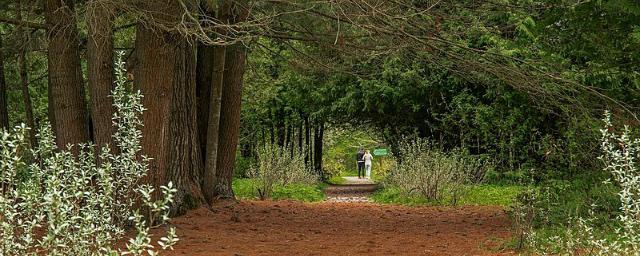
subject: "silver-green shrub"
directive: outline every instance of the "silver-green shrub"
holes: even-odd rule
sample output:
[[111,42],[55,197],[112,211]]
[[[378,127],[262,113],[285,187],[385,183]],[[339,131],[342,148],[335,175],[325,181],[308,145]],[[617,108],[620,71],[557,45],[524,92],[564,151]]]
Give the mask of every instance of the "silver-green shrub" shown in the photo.
[[275,185],[284,186],[291,184],[315,184],[319,179],[315,176],[312,171],[306,168],[303,154],[295,150],[273,144],[269,144],[261,147],[257,151],[257,162],[250,172],[250,176],[258,181],[258,193],[261,199],[266,199],[271,197]]
[[418,195],[430,200],[441,202],[449,199],[449,203],[455,205],[465,191],[466,185],[470,180],[470,172],[476,173],[480,169],[486,168],[486,164],[470,157],[456,150],[446,153],[433,146],[429,140],[422,138],[406,138],[399,143],[398,151],[395,155],[397,164],[395,166],[387,180],[387,184],[399,188],[405,195]]
[[613,234],[603,237],[591,223],[595,221],[594,217],[588,218],[578,218],[563,236],[555,236],[543,244],[535,244],[536,240],[532,239],[533,247],[538,250],[538,254],[569,255],[583,255],[640,256],[640,172],[637,161],[640,157],[640,138],[632,139],[629,127],[625,126],[623,131],[619,135],[613,131],[617,130],[612,125],[610,112],[606,112],[603,120],[605,125],[601,132],[601,144],[602,154],[600,158],[605,164],[604,170],[610,173],[613,179],[604,182],[612,182],[620,188],[618,195],[621,204],[620,213],[616,218],[621,227],[613,230]]
[[[11,131],[0,131],[0,255],[157,255],[157,249],[170,249],[178,240],[174,229],[170,228],[166,236],[158,239],[154,246],[149,230],[150,226],[162,223],[168,219],[168,210],[176,190],[169,184],[160,188],[164,197],[157,200],[151,198],[154,187],[141,184],[141,179],[147,174],[148,159],[139,156],[141,133],[139,128],[142,124],[139,117],[144,109],[141,103],[142,94],[129,92],[125,83],[124,69],[121,60],[116,66],[117,81],[113,96],[116,112],[113,118],[116,131],[113,137],[118,150],[115,154],[105,147],[97,157],[93,145],[81,145],[77,157],[67,150],[56,149],[55,139],[50,126],[43,126],[38,136],[38,144],[29,149],[26,135],[28,128],[22,124]],[[125,247],[116,247],[117,242],[125,240],[125,230],[130,227],[135,227],[136,235],[128,240]]]

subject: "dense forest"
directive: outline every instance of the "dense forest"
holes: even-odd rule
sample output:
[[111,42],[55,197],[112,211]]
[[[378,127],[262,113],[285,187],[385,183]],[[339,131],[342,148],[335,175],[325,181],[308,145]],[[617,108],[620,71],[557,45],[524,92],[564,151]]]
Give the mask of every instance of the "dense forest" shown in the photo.
[[[403,170],[409,173],[419,167],[405,165],[422,152],[435,152],[425,158],[440,163],[472,160],[479,166],[462,183],[520,186],[517,207],[536,207],[542,212],[514,219],[519,228],[530,229],[560,225],[572,215],[583,216],[594,210],[586,206],[597,203],[596,215],[612,219],[621,212],[617,192],[627,183],[601,184],[618,176],[605,167],[609,158],[601,156],[605,140],[618,138],[605,131],[637,135],[640,87],[640,4],[631,0],[588,1],[568,0],[537,1],[533,0],[442,1],[426,0],[265,1],[247,0],[0,0],[0,127],[7,131],[24,123],[26,145],[11,152],[3,141],[2,193],[12,188],[8,175],[14,153],[25,161],[21,166],[47,166],[46,155],[69,148],[69,159],[95,159],[94,169],[136,166],[145,172],[136,178],[159,189],[148,191],[149,198],[161,200],[171,190],[171,203],[158,208],[176,217],[203,206],[210,208],[236,198],[241,182],[265,174],[260,170],[270,164],[286,171],[300,169],[322,182],[333,182],[353,165],[348,159],[357,147],[388,147],[395,160],[382,160],[376,181],[401,190],[412,178],[399,179]],[[261,183],[257,198],[266,199],[273,193],[272,182]],[[417,196],[442,201],[438,193],[458,193],[436,189]],[[288,181],[310,179],[304,175],[283,174]],[[266,160],[265,155],[289,159],[287,163]],[[51,153],[38,145],[54,140]],[[345,134],[356,134],[360,140],[344,142]],[[33,149],[33,155],[21,156],[21,150]],[[95,185],[97,178],[92,176],[86,183]],[[601,122],[606,111],[611,121]],[[618,227],[601,223],[602,229]],[[29,180],[29,172],[17,176]],[[15,167],[18,174],[29,168]],[[117,162],[130,157],[132,163]],[[144,165],[133,164],[144,157]]]

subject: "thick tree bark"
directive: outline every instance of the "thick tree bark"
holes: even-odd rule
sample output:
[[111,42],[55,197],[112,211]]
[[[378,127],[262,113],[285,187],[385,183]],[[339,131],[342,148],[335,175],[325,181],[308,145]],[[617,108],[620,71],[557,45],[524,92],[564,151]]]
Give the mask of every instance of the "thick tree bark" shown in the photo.
[[215,175],[213,192],[216,198],[234,198],[234,194],[231,185],[234,169],[240,124],[240,118],[242,95],[243,77],[245,69],[246,55],[246,50],[243,45],[237,44],[228,47],[226,57],[222,103],[220,122],[219,143],[219,148],[217,162],[217,169]]
[[[78,48],[78,38],[74,8],[72,0],[45,0],[46,21],[49,27],[48,60],[48,74],[50,91],[49,100],[52,107],[50,111],[50,120],[53,120],[53,127],[56,137],[56,144],[61,148],[66,148],[68,144],[73,145],[89,141],[89,135],[88,130],[83,78],[82,78]],[[76,146],[74,152],[78,151]]]
[[207,133],[211,98],[211,93],[213,82],[214,51],[214,46],[206,45],[202,43],[198,43],[197,50],[196,84],[196,95],[198,102],[198,120],[199,142],[203,158],[206,162]]
[[90,88],[91,98],[91,116],[94,140],[98,153],[106,144],[113,145],[113,140],[112,136],[114,131],[112,119],[115,109],[113,105],[113,100],[110,96],[114,86],[114,51],[113,32],[112,25],[114,12],[112,7],[101,1],[95,0],[91,0],[88,4],[86,17],[88,29],[87,59],[88,83]]
[[[165,185],[172,181],[177,191],[172,209],[174,215],[183,213],[187,210],[198,207],[203,200],[199,181],[202,165],[202,156],[199,145],[197,131],[196,84],[195,80],[196,60],[196,49],[183,35],[173,34],[139,24],[137,28],[136,43],[137,64],[135,70],[135,82],[144,95],[143,104],[147,110],[143,112],[142,143],[142,153],[151,158],[148,182],[156,186]],[[178,3],[172,0],[157,0],[146,4],[150,12],[167,14],[175,22],[181,15],[181,8]]]
[[4,71],[5,73],[4,62],[3,45],[1,35],[0,38],[0,129],[8,129],[9,127],[8,105],[7,98],[7,89],[5,76]]

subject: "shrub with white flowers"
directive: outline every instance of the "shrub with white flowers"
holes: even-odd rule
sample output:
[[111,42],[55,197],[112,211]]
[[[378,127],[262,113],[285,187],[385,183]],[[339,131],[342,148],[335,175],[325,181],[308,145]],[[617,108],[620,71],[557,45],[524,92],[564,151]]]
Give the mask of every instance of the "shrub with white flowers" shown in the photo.
[[[113,95],[116,112],[112,120],[116,129],[113,137],[117,151],[111,151],[107,146],[96,155],[93,145],[80,145],[79,153],[75,155],[69,150],[59,150],[56,146],[54,136],[49,126],[42,127],[38,136],[38,144],[30,148],[26,134],[29,128],[23,125],[16,127],[11,131],[0,131],[0,256],[23,255],[157,255],[159,249],[170,249],[178,240],[174,228],[170,228],[165,236],[153,243],[149,231],[152,226],[164,223],[168,218],[168,210],[176,190],[169,184],[161,187],[163,198],[152,199],[153,187],[142,184],[141,179],[147,174],[148,158],[139,157],[141,133],[139,128],[142,124],[139,117],[143,110],[140,92],[131,93],[127,88],[123,64],[120,60],[116,65],[117,82]],[[124,246],[115,244],[126,239],[125,232],[129,227],[135,227],[136,233]]]
[[640,172],[637,161],[640,156],[640,138],[632,139],[629,127],[625,126],[621,134],[616,134],[612,124],[610,112],[606,112],[604,119],[605,127],[601,131],[601,142],[602,154],[600,158],[605,164],[604,170],[610,173],[613,179],[604,182],[612,182],[620,188],[618,195],[621,204],[620,209],[620,214],[616,217],[621,227],[614,230],[612,235],[602,236],[593,226],[594,218],[578,218],[574,227],[575,231],[570,229],[564,237],[554,236],[545,246],[541,246],[541,254],[581,255],[640,256]]

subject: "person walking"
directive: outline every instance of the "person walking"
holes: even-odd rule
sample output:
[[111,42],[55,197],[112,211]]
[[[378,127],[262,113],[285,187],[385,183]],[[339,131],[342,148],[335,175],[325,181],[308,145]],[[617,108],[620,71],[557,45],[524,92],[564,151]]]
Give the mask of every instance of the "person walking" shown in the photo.
[[358,178],[360,179],[364,177],[365,176],[365,172],[364,165],[365,164],[364,157],[365,153],[363,149],[361,148],[360,148],[357,153],[356,155],[358,174]]
[[366,150],[366,152],[363,157],[365,167],[366,171],[366,178],[369,179],[371,178],[371,172],[373,156],[371,155],[369,150]]

